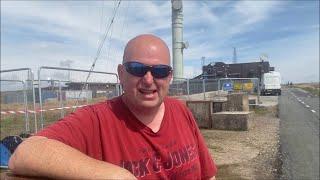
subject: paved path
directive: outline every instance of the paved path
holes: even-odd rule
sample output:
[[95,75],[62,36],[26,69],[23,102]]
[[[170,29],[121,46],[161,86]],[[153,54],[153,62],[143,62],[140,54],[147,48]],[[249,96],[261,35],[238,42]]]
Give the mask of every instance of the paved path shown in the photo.
[[319,179],[319,98],[315,97],[304,91],[299,89],[284,89],[282,96],[279,97],[279,105],[280,127],[280,137],[281,149],[283,157],[282,179],[313,180]]

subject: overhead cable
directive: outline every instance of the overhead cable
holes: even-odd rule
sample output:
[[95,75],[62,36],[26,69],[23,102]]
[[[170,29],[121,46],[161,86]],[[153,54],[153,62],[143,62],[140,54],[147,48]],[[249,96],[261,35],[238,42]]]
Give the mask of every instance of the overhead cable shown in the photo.
[[113,24],[118,10],[121,2],[121,0],[119,0],[115,9],[114,10],[112,18],[108,27],[106,28],[105,33],[101,41],[100,42],[96,55],[89,71],[88,75],[87,75],[85,83],[84,83],[82,88],[80,92],[76,102],[76,106],[78,105],[78,101],[80,98],[83,90],[86,85],[91,74],[94,68],[96,63],[100,56],[101,52],[102,49],[106,39]]

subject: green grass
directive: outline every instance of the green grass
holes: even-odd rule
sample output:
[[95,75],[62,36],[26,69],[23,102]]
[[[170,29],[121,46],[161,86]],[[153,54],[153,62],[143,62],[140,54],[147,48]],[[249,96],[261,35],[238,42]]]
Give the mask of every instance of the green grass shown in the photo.
[[[0,125],[0,138],[2,139],[7,136],[12,135],[19,135],[22,133],[26,133],[24,114],[7,114],[5,115],[1,114]],[[61,118],[61,114],[59,110],[51,111],[43,112],[44,122],[44,127],[45,127],[55,122]],[[20,103],[12,103],[10,104],[1,104],[1,111],[5,111],[14,110],[12,111],[24,110],[24,104]],[[52,108],[59,107],[59,101],[48,101],[43,104],[43,109],[48,109]],[[29,122],[30,132],[33,133],[35,132],[35,128],[34,115],[31,113],[29,113]],[[105,101],[107,99],[104,97],[99,97],[90,100],[88,104],[93,104],[93,103]],[[76,101],[77,100],[69,100],[64,102],[64,106],[71,106],[76,104]],[[39,131],[41,128],[40,113],[37,113],[37,125]],[[74,110],[70,109],[64,109],[64,116],[70,113]],[[29,102],[28,107],[29,110],[33,110],[33,104]],[[77,104],[86,104],[86,100],[80,100]],[[36,106],[39,107],[39,105]]]
[[[10,114],[8,115],[1,115],[0,126],[0,139],[2,139],[7,136],[12,135],[19,135],[26,132],[24,115],[18,114]],[[44,121],[44,127],[45,127],[55,122],[60,119],[60,111],[55,111],[53,112],[45,112],[43,113]],[[33,133],[35,132],[35,128],[34,115],[30,114],[29,114],[29,122],[30,132]],[[38,130],[40,130],[41,129],[40,114],[37,114],[37,118]],[[66,112],[65,114],[69,113],[70,112]]]
[[253,110],[255,114],[260,115],[264,115],[268,113],[270,111],[266,108],[256,108]]
[[298,87],[300,88],[314,95],[315,95],[319,96],[320,94],[320,89],[319,88],[305,87]]
[[1,134],[0,135],[1,139],[2,139],[7,136],[12,135],[18,135],[23,132],[25,132],[25,121],[23,116],[13,115],[9,115],[5,117],[1,116],[0,126],[1,126],[0,130]]

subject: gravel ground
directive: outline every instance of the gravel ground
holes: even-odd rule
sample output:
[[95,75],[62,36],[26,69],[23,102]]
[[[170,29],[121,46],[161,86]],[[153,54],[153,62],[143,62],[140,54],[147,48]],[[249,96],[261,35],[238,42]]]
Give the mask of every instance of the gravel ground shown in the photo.
[[201,131],[207,143],[209,150],[218,166],[218,170],[217,179],[278,179],[281,167],[281,161],[279,161],[279,120],[277,117],[277,106],[273,106],[256,109],[252,119],[249,123],[251,128],[247,131],[234,131],[208,130],[202,129]]

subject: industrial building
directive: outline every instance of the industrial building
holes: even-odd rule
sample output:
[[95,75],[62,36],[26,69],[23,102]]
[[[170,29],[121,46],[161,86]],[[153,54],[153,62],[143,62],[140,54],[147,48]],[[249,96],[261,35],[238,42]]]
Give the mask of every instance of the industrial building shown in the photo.
[[271,67],[268,61],[262,61],[258,62],[253,62],[241,63],[227,64],[223,62],[221,62],[211,63],[207,65],[202,67],[202,72],[204,72],[193,79],[201,79],[206,78],[206,79],[227,78],[259,78],[260,80],[262,73],[267,73],[271,71],[274,71],[274,67]]

